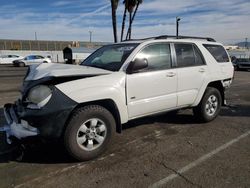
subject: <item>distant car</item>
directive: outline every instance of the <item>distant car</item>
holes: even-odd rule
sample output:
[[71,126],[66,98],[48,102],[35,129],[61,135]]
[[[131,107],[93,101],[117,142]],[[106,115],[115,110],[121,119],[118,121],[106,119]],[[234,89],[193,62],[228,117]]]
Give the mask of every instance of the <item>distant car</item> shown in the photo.
[[250,71],[250,59],[248,58],[232,58],[232,62],[236,71],[244,70],[248,70],[249,69]]
[[16,60],[23,59],[23,57],[18,55],[1,55],[0,58],[0,64],[10,64],[14,61]]
[[16,66],[21,67],[34,64],[46,63],[50,63],[52,62],[50,58],[45,57],[38,55],[28,55],[30,56],[26,56],[25,58],[13,61],[13,65]]

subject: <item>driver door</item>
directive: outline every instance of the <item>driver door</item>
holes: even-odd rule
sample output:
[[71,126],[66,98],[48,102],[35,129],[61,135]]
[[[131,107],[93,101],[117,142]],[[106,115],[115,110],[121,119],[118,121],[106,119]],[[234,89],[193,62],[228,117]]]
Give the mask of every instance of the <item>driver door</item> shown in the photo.
[[170,44],[166,43],[155,43],[147,46],[138,53],[135,58],[140,58],[148,60],[148,67],[138,72],[127,75],[127,97],[129,117],[131,119],[149,114],[151,114],[167,110],[168,109],[177,107],[177,73],[175,69],[172,69],[172,59],[170,47]]

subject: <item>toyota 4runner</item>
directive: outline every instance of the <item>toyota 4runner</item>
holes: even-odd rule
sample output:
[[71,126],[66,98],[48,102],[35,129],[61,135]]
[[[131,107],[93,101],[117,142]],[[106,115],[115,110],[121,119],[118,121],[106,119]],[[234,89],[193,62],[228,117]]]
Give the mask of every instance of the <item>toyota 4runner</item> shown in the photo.
[[133,40],[104,46],[96,51],[79,65],[43,64],[30,66],[24,80],[21,97],[13,104],[5,104],[4,109],[5,117],[8,123],[5,127],[8,142],[11,142],[13,137],[20,139],[33,136],[39,136],[45,138],[63,138],[65,147],[72,156],[79,160],[89,160],[101,155],[109,144],[114,133],[122,131],[122,125],[134,119],[163,112],[186,108],[192,108],[195,116],[204,122],[209,122],[216,118],[225,100],[224,93],[225,89],[230,86],[233,76],[233,66],[229,57],[223,46],[210,38],[188,37],[181,36],[177,39],[170,36],[161,36],[142,40]]

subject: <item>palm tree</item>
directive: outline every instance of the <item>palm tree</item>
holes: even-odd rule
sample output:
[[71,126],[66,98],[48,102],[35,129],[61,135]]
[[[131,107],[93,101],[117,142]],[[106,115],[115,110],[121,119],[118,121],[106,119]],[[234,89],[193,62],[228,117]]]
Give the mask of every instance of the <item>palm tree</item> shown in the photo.
[[[127,41],[129,39],[131,39],[132,29],[132,24],[135,18],[135,16],[137,12],[139,5],[144,1],[142,0],[128,0],[129,2],[129,6],[128,4],[129,8],[128,10],[130,14],[130,17],[129,26],[126,37]],[[134,12],[133,16],[132,17],[133,10]],[[134,7],[135,8],[135,12],[134,9]],[[135,7],[136,6],[136,9]]]
[[134,8],[136,5],[137,0],[128,0],[128,5],[129,19],[129,26],[126,37],[126,40],[131,39],[131,36],[128,34],[130,34],[130,30],[132,23],[132,14],[134,10]]
[[126,20],[126,16],[128,8],[128,0],[124,0],[123,2],[124,6],[124,9],[123,18],[121,32],[121,36],[120,40],[123,41],[123,37],[124,33]]
[[116,19],[117,21],[116,16],[116,12],[119,2],[119,0],[111,0],[112,17],[113,32],[114,38],[114,42],[117,43],[117,24]]

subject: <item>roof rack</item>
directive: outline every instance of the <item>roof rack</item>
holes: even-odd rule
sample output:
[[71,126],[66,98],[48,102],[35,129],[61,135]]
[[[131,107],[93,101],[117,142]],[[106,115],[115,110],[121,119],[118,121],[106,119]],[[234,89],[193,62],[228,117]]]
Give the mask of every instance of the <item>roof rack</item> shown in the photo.
[[162,36],[151,37],[140,39],[135,39],[125,40],[123,41],[128,41],[143,40],[150,40],[150,39],[154,40],[165,39],[169,38],[182,39],[200,39],[205,40],[211,42],[216,42],[216,40],[212,38],[206,37],[202,37],[186,36],[180,36],[176,37],[175,35],[160,35]]
[[170,38],[185,39],[199,39],[206,40],[212,42],[216,42],[216,40],[212,38],[206,37],[202,37],[188,36],[179,36],[177,37],[173,35],[161,35],[163,36],[158,36],[154,38],[157,39],[165,39]]

